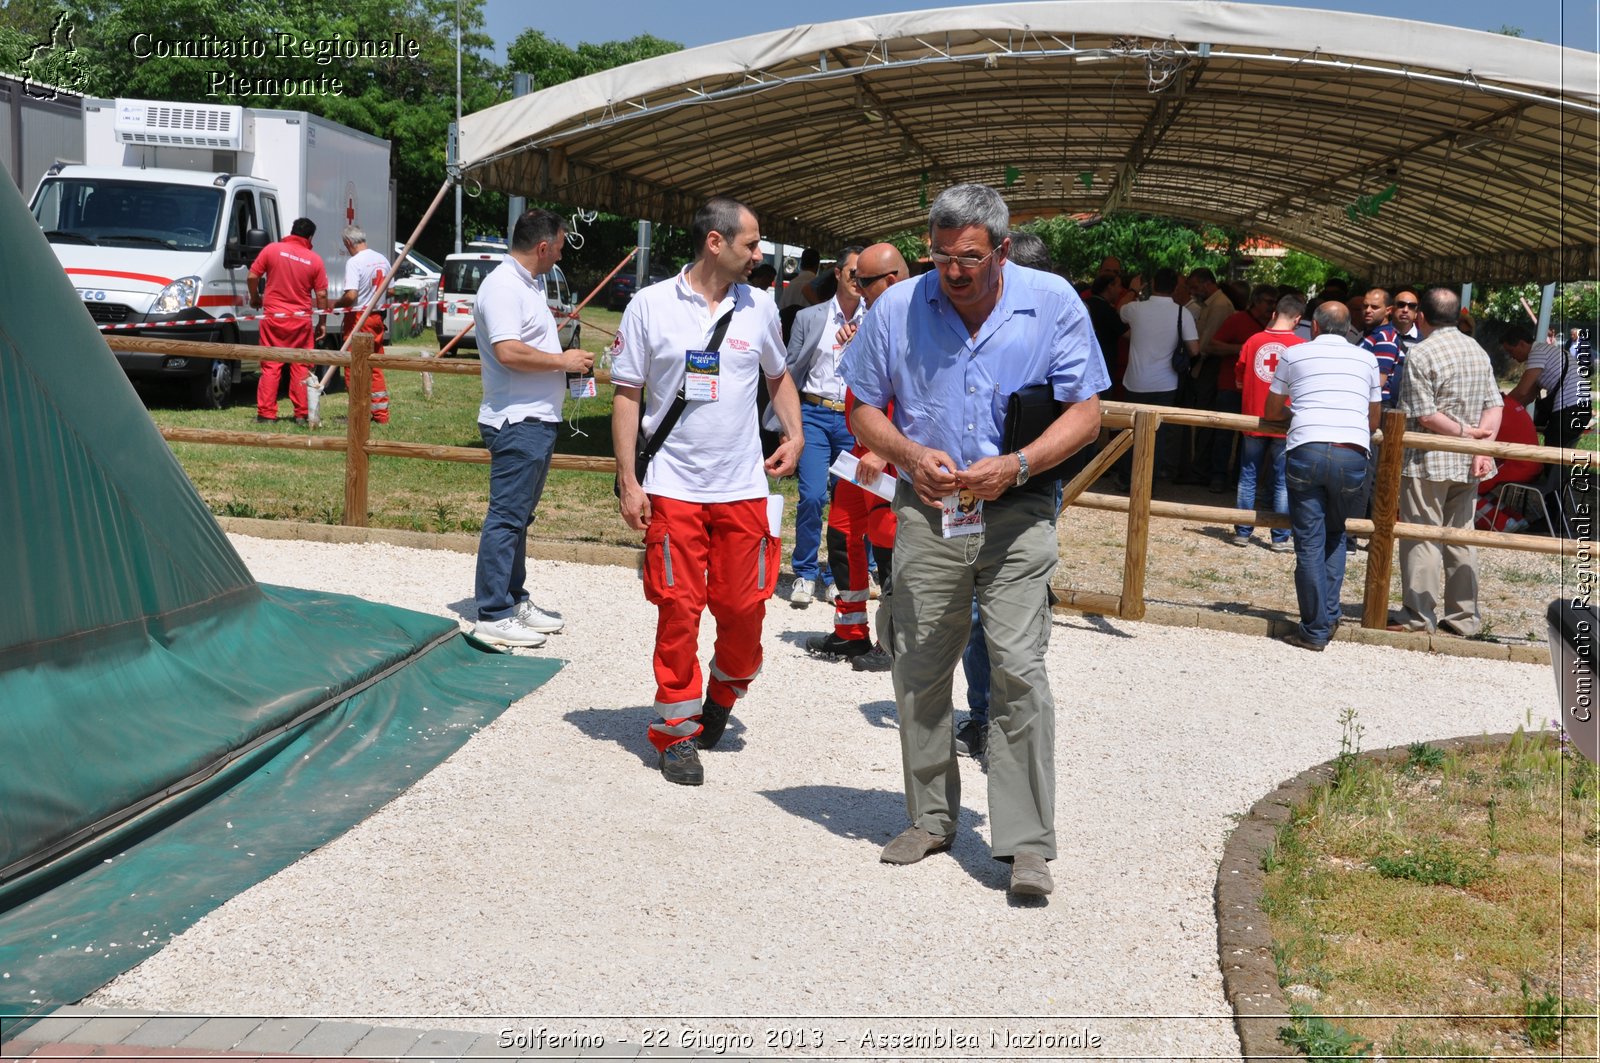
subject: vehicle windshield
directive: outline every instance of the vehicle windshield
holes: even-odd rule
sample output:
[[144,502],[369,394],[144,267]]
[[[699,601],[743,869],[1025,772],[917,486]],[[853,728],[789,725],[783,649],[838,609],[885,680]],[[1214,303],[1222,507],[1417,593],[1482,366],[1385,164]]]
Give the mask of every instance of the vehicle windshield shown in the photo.
[[33,213],[50,242],[122,247],[153,246],[189,251],[212,250],[216,245],[223,195],[221,188],[160,185],[123,180],[80,178],[48,178],[42,186]]
[[443,274],[442,291],[459,294],[475,294],[483,281],[500,263],[499,256],[492,258],[458,259],[447,262]]
[[440,265],[421,253],[414,250],[407,255],[408,261],[414,261],[428,272],[434,274],[442,274],[443,269]]

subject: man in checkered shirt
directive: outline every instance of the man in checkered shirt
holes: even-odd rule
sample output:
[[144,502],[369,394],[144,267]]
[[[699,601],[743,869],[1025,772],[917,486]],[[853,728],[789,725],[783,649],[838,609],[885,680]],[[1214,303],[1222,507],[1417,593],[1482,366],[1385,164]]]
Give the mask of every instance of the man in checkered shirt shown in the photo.
[[[1459,298],[1449,289],[1434,286],[1422,295],[1418,326],[1425,338],[1407,352],[1398,407],[1406,414],[1406,433],[1432,433],[1469,439],[1494,439],[1499,427],[1503,403],[1487,353],[1475,340],[1459,331]],[[1477,603],[1476,550],[1469,546],[1400,539],[1403,614],[1392,630],[1440,631],[1465,637],[1476,634],[1482,626]],[[1406,449],[1399,506],[1400,522],[1471,529],[1478,481],[1492,475],[1494,462],[1488,456]]]

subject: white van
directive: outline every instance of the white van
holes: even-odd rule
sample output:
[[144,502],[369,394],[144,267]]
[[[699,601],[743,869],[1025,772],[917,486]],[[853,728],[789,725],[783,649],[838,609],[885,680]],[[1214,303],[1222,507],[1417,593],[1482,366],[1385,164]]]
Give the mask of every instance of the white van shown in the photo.
[[[441,351],[472,324],[472,309],[478,287],[505,257],[506,245],[489,241],[476,241],[466,244],[469,250],[446,257],[439,289],[440,308],[436,318],[435,330]],[[542,276],[550,309],[556,320],[563,349],[579,347],[581,329],[578,319],[566,317],[575,307],[565,276],[557,264]],[[456,347],[477,350],[476,330],[467,334]]]

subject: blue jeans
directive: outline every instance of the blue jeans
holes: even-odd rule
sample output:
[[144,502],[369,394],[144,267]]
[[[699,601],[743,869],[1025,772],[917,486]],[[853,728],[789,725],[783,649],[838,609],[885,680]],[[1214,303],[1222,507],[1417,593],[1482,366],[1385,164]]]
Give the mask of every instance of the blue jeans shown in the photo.
[[[1235,433],[1220,429],[1214,429],[1210,452],[1209,478],[1213,481],[1227,481],[1232,454],[1233,438]],[[1211,401],[1210,406],[1215,411],[1234,414],[1241,413],[1241,391],[1230,391],[1218,391]]]
[[1331,638],[1333,626],[1340,616],[1340,598],[1346,563],[1345,519],[1362,516],[1368,455],[1363,451],[1319,442],[1298,445],[1287,453],[1285,468],[1296,558],[1295,585],[1300,611],[1300,635],[1319,647]]
[[977,599],[975,596],[972,605],[971,632],[962,657],[963,670],[968,684],[967,701],[972,720],[982,727],[986,727],[989,716],[989,700],[991,680],[991,666]]
[[842,412],[810,403],[801,403],[805,445],[800,457],[798,470],[799,492],[795,520],[795,538],[791,564],[795,578],[814,580],[819,576],[818,554],[823,534],[823,510],[827,499],[830,478],[828,470],[839,454],[850,450],[856,444]]
[[497,429],[480,423],[480,433],[491,457],[488,509],[480,535],[475,578],[475,592],[478,620],[496,621],[511,616],[528,596],[525,588],[526,570],[526,534],[545,485],[557,434],[556,421],[523,420]]
[[[1259,510],[1258,498],[1263,494],[1270,494],[1273,510],[1282,513],[1289,513],[1288,491],[1285,476],[1285,439],[1281,437],[1264,437],[1245,434],[1241,438],[1240,471],[1235,506],[1240,509]],[[1270,533],[1273,543],[1287,541],[1290,537],[1290,530],[1273,528]],[[1234,530],[1237,535],[1248,537],[1253,533],[1253,526],[1236,525]]]

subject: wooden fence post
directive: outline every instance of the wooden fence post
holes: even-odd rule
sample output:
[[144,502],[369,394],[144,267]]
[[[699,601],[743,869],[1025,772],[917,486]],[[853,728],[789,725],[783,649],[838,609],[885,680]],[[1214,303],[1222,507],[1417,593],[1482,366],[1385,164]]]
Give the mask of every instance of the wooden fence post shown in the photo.
[[1405,417],[1398,409],[1383,412],[1381,423],[1383,433],[1372,491],[1372,516],[1374,531],[1368,543],[1368,560],[1363,602],[1362,627],[1380,630],[1387,626],[1390,576],[1394,551],[1394,528],[1396,524],[1404,447]]
[[343,526],[367,527],[368,493],[368,456],[366,448],[369,439],[371,410],[371,374],[370,359],[375,351],[373,335],[363,330],[355,334],[350,347],[351,363],[346,374],[348,405]]
[[1148,547],[1148,535],[1153,484],[1156,433],[1161,421],[1160,414],[1147,410],[1139,410],[1133,417],[1133,452],[1123,580],[1119,618],[1131,620],[1141,620],[1145,614],[1144,584]]

